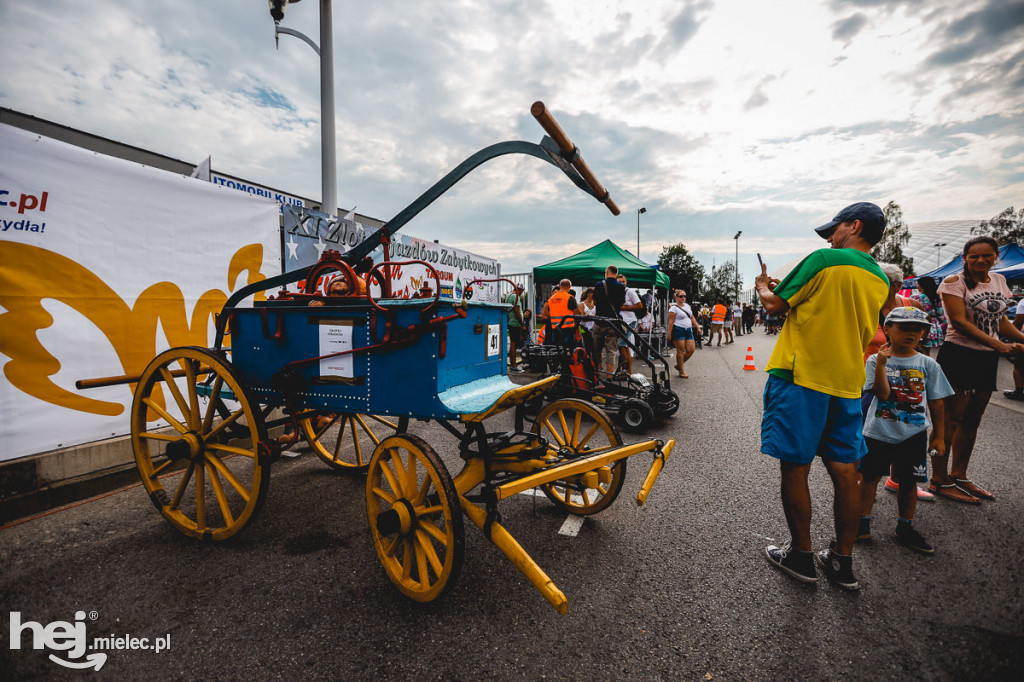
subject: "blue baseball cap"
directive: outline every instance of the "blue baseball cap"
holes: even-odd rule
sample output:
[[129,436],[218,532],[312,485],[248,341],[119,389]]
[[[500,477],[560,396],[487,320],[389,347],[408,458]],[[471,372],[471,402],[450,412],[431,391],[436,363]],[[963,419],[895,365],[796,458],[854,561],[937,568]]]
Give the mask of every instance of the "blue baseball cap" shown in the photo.
[[869,202],[859,202],[843,208],[830,222],[814,229],[824,240],[829,238],[836,226],[844,222],[860,220],[864,226],[863,237],[874,245],[879,240],[886,226],[886,220],[882,211],[876,204]]

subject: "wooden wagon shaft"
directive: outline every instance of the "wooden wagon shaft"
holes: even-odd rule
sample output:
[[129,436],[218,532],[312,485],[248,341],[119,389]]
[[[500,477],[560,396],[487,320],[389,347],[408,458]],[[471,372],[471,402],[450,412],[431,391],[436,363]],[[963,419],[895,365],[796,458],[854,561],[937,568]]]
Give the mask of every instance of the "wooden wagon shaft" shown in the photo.
[[[76,381],[75,386],[78,390],[125,384],[138,383],[141,378],[141,374],[133,375],[122,375],[89,379],[84,379]],[[210,368],[205,366],[201,366],[195,373],[196,377],[208,374],[212,372]],[[184,370],[170,370],[170,375],[176,378],[187,376]]]

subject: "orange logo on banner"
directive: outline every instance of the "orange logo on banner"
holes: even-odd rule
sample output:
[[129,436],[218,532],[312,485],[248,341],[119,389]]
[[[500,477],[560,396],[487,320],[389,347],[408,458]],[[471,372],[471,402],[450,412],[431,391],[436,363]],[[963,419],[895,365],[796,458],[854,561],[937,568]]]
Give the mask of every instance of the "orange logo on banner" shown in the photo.
[[[18,389],[43,401],[69,409],[96,414],[114,416],[125,411],[121,404],[93,399],[65,390],[49,379],[61,369],[60,360],[52,356],[37,338],[37,331],[51,327],[55,319],[41,306],[43,298],[60,301],[90,320],[107,338],[120,360],[124,374],[139,374],[155,356],[158,324],[172,347],[187,345],[206,346],[210,318],[221,310],[229,294],[214,288],[201,295],[189,320],[182,291],[172,282],[161,282],[151,285],[140,294],[134,306],[130,307],[98,276],[75,261],[46,249],[13,241],[0,241],[0,306],[8,311],[0,315],[0,351],[11,359],[4,366],[5,377]],[[228,265],[227,286],[229,292],[242,272],[247,272],[246,281],[237,286],[263,281],[266,277],[259,272],[263,258],[263,245],[255,244],[240,248]]]

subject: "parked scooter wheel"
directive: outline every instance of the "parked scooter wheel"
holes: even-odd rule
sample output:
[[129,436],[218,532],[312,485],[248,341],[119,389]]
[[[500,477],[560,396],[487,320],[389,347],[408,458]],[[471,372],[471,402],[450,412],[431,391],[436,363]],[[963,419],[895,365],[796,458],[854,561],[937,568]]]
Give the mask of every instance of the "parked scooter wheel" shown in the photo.
[[642,432],[647,430],[653,425],[654,419],[654,414],[652,408],[645,402],[641,400],[632,398],[625,401],[621,407],[618,414],[619,418],[625,429],[631,432]]

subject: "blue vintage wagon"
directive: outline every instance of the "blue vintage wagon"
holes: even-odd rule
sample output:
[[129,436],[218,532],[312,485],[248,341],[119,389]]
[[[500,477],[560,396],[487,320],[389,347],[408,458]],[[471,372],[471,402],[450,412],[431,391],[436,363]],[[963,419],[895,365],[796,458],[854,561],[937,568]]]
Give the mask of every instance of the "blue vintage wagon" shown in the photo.
[[[560,167],[578,186],[619,212],[564,133],[538,101],[532,111],[549,134],[539,145],[509,141],[483,150],[467,160],[367,240],[344,254],[328,251],[317,264],[243,288],[228,300],[218,320],[214,347],[175,347],[157,356],[139,376],[80,382],[81,386],[136,383],[131,420],[136,463],[149,497],[163,516],[182,533],[219,541],[235,535],[254,518],[267,494],[270,465],[281,455],[282,443],[301,434],[320,458],[339,470],[366,473],[366,507],[373,546],[390,580],[408,597],[425,603],[436,599],[456,582],[464,558],[463,514],[481,529],[562,614],[568,606],[565,597],[499,521],[498,504],[511,495],[538,488],[559,507],[575,514],[594,514],[611,504],[623,486],[627,457],[650,452],[653,460],[636,502],[643,503],[675,442],[650,439],[627,445],[601,409],[580,400],[558,400],[531,417],[525,409],[559,379],[556,375],[527,385],[515,385],[505,373],[506,304],[442,300],[437,274],[427,263],[417,263],[431,273],[435,284],[429,297],[408,300],[390,297],[392,266],[414,264],[387,259],[389,236],[473,168],[503,153],[528,153]],[[453,477],[430,445],[407,430],[410,420],[434,420],[458,438],[462,469]],[[317,292],[316,283],[329,272],[344,279],[348,295],[328,296]],[[486,420],[512,409],[514,428],[487,432]],[[383,244],[386,260],[375,267],[365,256]],[[304,280],[302,292],[265,293]],[[270,437],[284,426],[285,437]]]

